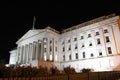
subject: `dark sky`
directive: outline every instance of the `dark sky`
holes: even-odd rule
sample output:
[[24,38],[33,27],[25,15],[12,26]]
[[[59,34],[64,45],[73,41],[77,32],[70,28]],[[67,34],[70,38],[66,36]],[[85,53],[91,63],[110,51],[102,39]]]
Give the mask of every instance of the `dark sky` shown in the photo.
[[95,18],[110,14],[115,13],[118,15],[120,15],[120,5],[119,0],[97,0],[79,0],[80,2],[74,0],[74,1],[65,0],[67,2],[59,0],[54,1],[48,0],[50,1],[44,0],[39,2],[33,1],[26,1],[25,3],[25,0],[24,1],[18,0],[13,0],[11,1],[5,1],[1,3],[0,4],[0,26],[1,30],[0,33],[1,37],[0,55],[0,59],[6,59],[6,63],[8,63],[9,57],[9,51],[13,49],[16,45],[15,42],[20,38],[29,30],[32,28],[33,17],[35,16],[36,17],[36,21],[35,28],[38,29],[44,28],[48,26],[50,26],[58,30],[67,29],[65,28],[71,27],[74,25],[76,25]]

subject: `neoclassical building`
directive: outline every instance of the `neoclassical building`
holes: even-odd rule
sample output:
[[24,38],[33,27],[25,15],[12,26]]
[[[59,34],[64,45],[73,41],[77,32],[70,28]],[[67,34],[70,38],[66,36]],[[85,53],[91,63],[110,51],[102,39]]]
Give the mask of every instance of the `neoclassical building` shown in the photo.
[[118,15],[110,14],[112,15],[103,16],[89,21],[81,24],[76,25],[70,28],[66,29],[62,31],[58,31],[50,27],[46,27],[45,29],[31,29],[16,42],[17,46],[17,49],[10,51],[10,60],[9,64],[13,64],[30,65],[38,67],[42,61],[44,61],[48,62],[48,61],[52,62],[53,65],[57,67],[61,70],[63,70],[63,68],[69,66],[75,68],[76,72],[80,72],[81,69],[86,68],[90,68],[94,70],[95,71],[105,71],[120,70],[120,18]]

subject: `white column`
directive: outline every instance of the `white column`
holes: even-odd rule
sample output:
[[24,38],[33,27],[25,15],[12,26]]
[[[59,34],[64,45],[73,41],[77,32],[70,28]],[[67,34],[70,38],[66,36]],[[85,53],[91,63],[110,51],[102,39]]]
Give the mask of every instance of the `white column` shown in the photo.
[[27,59],[27,63],[29,63],[30,59],[30,44],[28,44],[28,53],[27,57],[29,57]]
[[40,60],[44,60],[44,45],[42,40],[41,45],[41,53]]
[[25,62],[25,44],[24,46],[23,57],[23,65]]
[[37,40],[36,45],[36,60],[38,60],[38,54],[39,50],[38,52],[38,46],[39,42]]
[[32,60],[36,59],[35,58],[35,55],[34,52],[35,54],[34,50],[35,52],[34,41],[32,44]]
[[32,60],[32,55],[33,49],[32,45],[34,44],[30,43],[30,51],[29,49],[30,53],[30,54],[29,58],[31,62]]
[[41,42],[42,41],[38,40],[38,50],[37,59],[40,60],[41,60]]
[[29,53],[28,48],[28,43],[26,46],[26,63],[28,63],[28,51]]
[[19,47],[17,47],[17,51],[16,54],[17,52],[16,57],[17,55],[16,61],[16,65],[18,63],[19,59],[19,51],[20,51]]
[[21,55],[22,51],[22,45],[20,48],[19,60],[18,63],[21,63],[21,57],[22,53]]
[[24,46],[22,46],[21,53],[21,65],[23,62],[23,58]]

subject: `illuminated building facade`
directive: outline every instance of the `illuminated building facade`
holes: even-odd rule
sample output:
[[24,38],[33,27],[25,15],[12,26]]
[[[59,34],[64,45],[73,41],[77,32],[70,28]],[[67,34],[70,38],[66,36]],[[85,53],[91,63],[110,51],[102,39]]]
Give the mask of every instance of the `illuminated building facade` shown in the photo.
[[15,51],[11,51],[10,54],[14,56],[13,60],[11,55],[10,58],[10,64],[30,64],[37,67],[39,66],[39,62],[42,61],[50,61],[61,70],[63,70],[63,68],[69,66],[75,68],[76,72],[80,72],[81,69],[85,68],[89,68],[94,70],[95,71],[103,71],[120,70],[120,39],[119,41],[120,35],[120,17],[112,14],[113,15],[103,16],[101,17],[72,27],[64,30],[60,32],[50,27],[48,27],[44,29],[34,29],[30,30],[21,38],[16,42],[17,45],[16,54]]

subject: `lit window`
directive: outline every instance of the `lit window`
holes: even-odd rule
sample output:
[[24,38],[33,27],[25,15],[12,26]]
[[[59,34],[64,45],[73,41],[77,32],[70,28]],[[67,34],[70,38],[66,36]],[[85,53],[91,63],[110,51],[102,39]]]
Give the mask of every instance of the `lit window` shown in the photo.
[[96,32],[96,36],[99,35],[100,35],[99,32]]
[[47,50],[48,49],[44,48],[44,52],[47,52]]
[[111,47],[108,47],[108,54],[112,54],[112,52]]
[[74,41],[77,41],[77,38],[74,38]]
[[101,44],[99,37],[97,40],[97,44]]
[[85,58],[85,52],[83,52],[83,58]]
[[106,29],[105,28],[104,33],[108,33],[108,30]]
[[78,59],[78,53],[74,54],[76,55],[76,59]]
[[84,36],[81,36],[81,39],[84,39]]
[[110,42],[110,40],[108,36],[106,36],[106,42]]
[[88,34],[88,38],[91,37],[91,34]]

